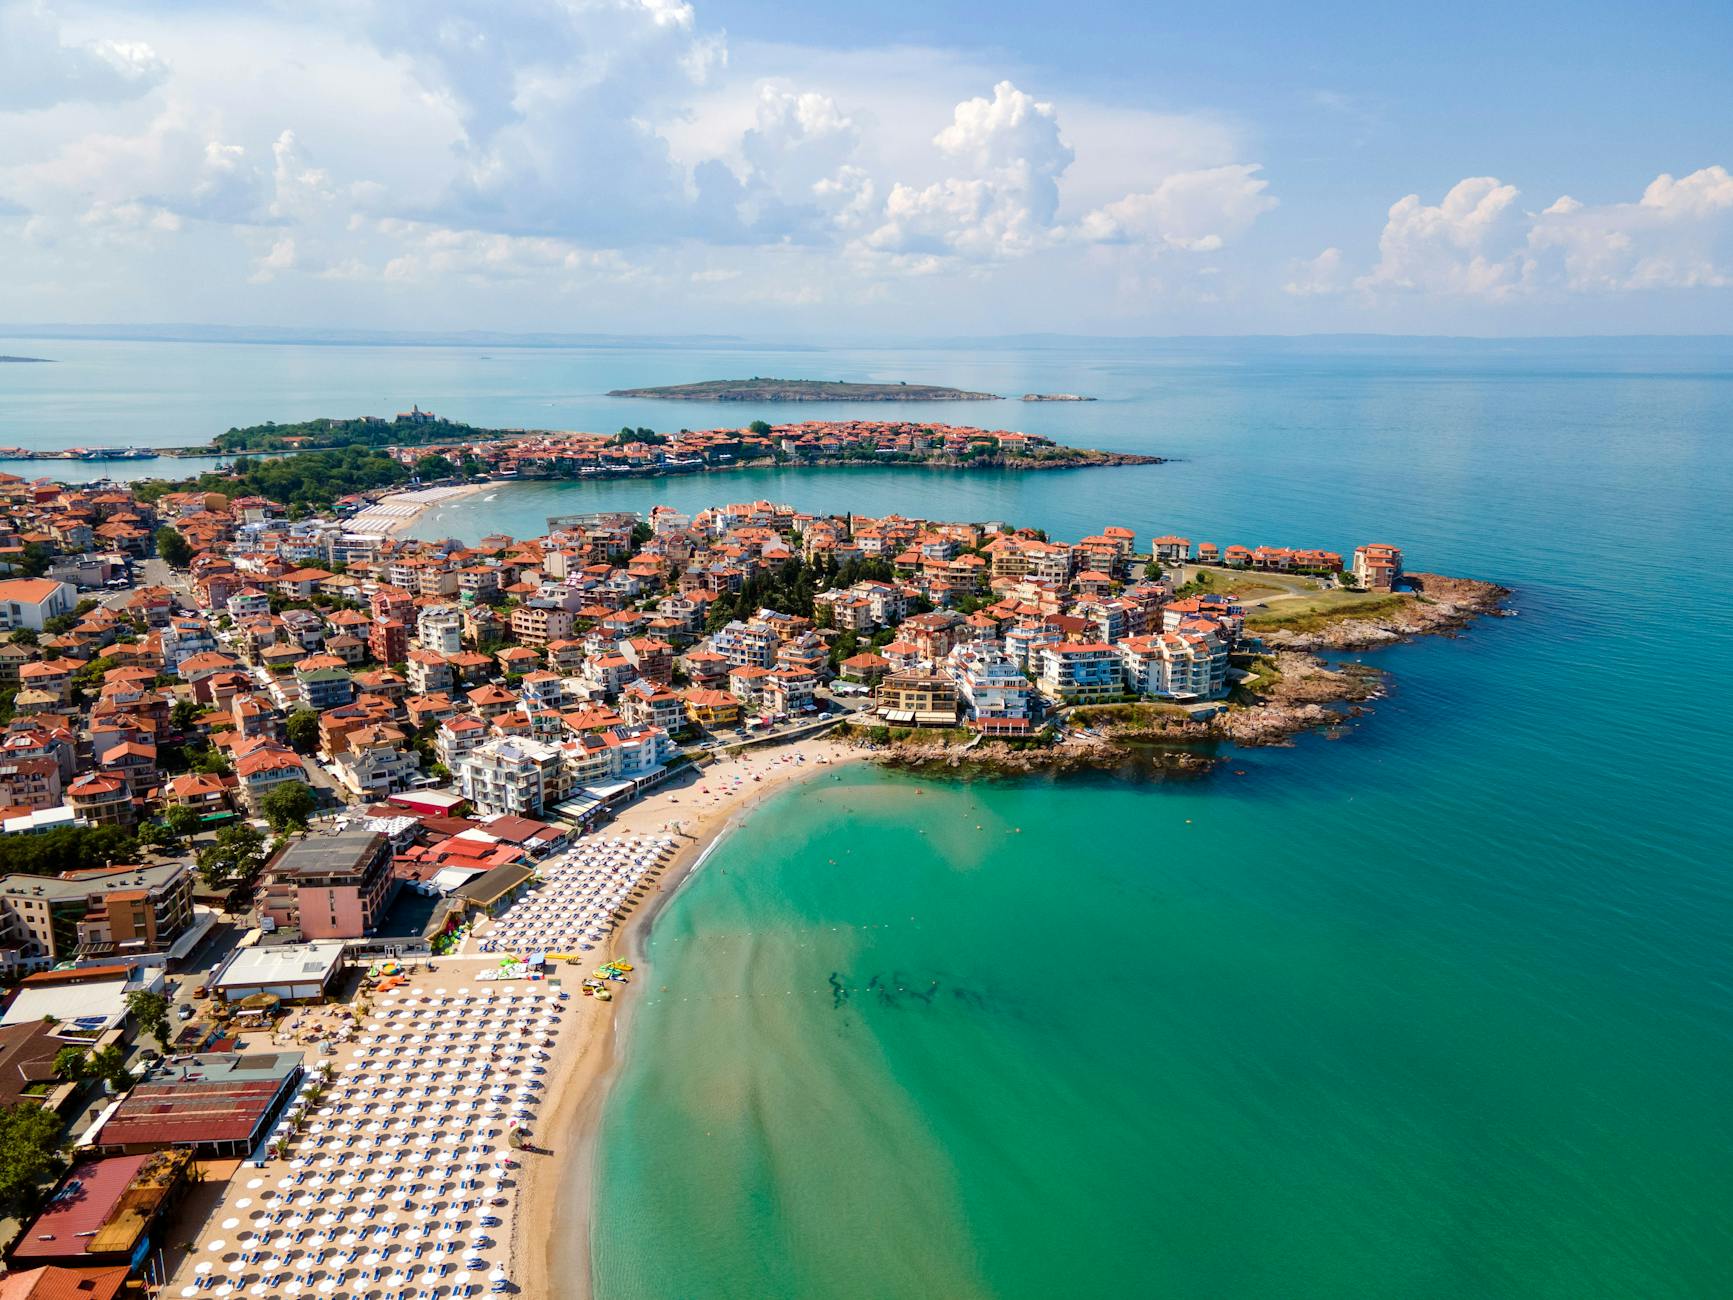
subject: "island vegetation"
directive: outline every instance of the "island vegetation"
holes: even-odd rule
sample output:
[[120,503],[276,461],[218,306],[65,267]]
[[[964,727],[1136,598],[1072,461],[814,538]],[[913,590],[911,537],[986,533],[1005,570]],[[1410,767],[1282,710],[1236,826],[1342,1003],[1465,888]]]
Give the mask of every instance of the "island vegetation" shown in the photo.
[[850,401],[891,402],[1002,400],[995,394],[934,385],[753,377],[739,380],[717,380],[666,386],[611,390],[607,396],[682,401],[738,402],[817,402]]

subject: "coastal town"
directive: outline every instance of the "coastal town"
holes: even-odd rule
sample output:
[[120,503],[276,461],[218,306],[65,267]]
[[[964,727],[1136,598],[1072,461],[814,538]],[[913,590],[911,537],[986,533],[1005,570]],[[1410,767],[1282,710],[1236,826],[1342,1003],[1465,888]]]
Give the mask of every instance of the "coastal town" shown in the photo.
[[[812,515],[772,501],[556,518],[542,537],[428,541],[398,535],[418,511],[463,484],[353,494],[314,514],[256,495],[0,479],[0,964],[0,1115],[7,1266],[22,1295],[543,1294],[549,1144],[606,1068],[610,1006],[632,991],[631,923],[645,901],[689,869],[728,819],[771,788],[911,744],[952,757],[1001,753],[1029,763],[1093,752],[1119,710],[1148,710],[1188,730],[1267,704],[1285,654],[1270,643],[1341,619],[1365,628],[1437,603],[1394,545],[1366,541],[1344,552],[1143,534],[1121,522],[1068,542],[1011,522]],[[508,454],[518,473],[571,447],[516,444]]]

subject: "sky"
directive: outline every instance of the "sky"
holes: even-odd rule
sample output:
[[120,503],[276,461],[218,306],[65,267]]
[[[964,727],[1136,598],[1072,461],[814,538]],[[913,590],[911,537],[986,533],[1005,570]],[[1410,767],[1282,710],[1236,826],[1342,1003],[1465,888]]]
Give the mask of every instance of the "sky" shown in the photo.
[[849,340],[1044,332],[1111,335],[1366,332],[1521,335],[1733,332],[1733,4],[1305,5],[1247,0],[1228,8],[1112,0],[1082,4],[913,0],[296,0],[240,6],[196,0],[133,4],[0,0],[0,322],[731,335]]

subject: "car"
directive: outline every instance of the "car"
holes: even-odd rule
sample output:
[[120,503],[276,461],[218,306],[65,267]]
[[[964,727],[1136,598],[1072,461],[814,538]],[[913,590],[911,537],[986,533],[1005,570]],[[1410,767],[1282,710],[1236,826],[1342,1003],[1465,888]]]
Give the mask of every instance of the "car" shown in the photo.
[[189,1004],[183,1003],[178,1006],[176,1014],[179,1020],[184,1021],[189,1020],[195,1015],[195,1009]]

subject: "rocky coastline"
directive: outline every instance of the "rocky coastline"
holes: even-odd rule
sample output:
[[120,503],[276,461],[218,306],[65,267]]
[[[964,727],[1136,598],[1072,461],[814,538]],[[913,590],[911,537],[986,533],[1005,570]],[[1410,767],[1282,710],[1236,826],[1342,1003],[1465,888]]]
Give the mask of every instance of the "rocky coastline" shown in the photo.
[[957,740],[954,733],[918,731],[875,740],[869,727],[844,728],[838,735],[881,764],[903,770],[972,777],[1113,773],[1149,779],[1203,775],[1230,761],[1229,749],[1289,745],[1301,733],[1319,731],[1333,739],[1345,735],[1346,724],[1369,713],[1371,703],[1387,693],[1389,674],[1374,665],[1329,659],[1325,655],[1374,648],[1424,635],[1454,636],[1479,617],[1511,615],[1504,603],[1512,593],[1496,584],[1429,574],[1408,575],[1417,599],[1372,617],[1344,617],[1305,631],[1278,631],[1262,635],[1247,652],[1236,656],[1239,681],[1222,708],[1209,712],[1154,701],[1064,709],[1058,735],[1047,743]]

